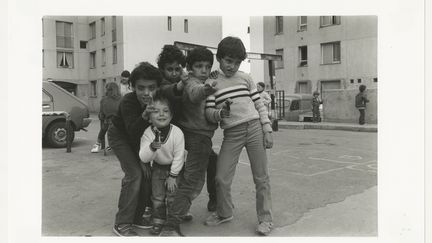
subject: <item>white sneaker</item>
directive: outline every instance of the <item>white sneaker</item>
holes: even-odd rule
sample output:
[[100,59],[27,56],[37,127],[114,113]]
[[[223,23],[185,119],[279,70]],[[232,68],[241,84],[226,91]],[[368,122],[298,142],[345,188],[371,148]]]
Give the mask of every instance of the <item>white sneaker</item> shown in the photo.
[[94,144],[91,150],[91,153],[98,153],[99,152],[101,148],[101,144],[97,143],[95,144]]

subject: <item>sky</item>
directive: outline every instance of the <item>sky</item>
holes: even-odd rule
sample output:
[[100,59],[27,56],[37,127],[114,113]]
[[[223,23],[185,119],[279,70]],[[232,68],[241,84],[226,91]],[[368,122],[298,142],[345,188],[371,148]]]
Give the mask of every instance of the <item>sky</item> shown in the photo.
[[[223,16],[222,19],[222,32],[223,38],[227,36],[235,36],[241,39],[243,42],[245,46],[247,51],[250,51],[250,40],[249,35],[247,31],[249,24],[249,16]],[[240,70],[247,73],[251,72],[250,71],[250,65],[247,61],[247,60],[241,63]]]

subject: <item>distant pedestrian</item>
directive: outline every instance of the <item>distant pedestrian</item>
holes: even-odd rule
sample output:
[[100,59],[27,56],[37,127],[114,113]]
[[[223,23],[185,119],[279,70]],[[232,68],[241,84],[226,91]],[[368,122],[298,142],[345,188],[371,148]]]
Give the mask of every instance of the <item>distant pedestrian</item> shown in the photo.
[[360,125],[364,125],[365,123],[365,117],[366,103],[370,102],[369,101],[365,92],[364,91],[366,90],[366,86],[365,85],[361,85],[360,84],[359,89],[360,92],[356,95],[355,100],[355,105],[357,109],[358,109],[360,113],[359,122]]
[[151,168],[149,164],[142,163],[139,156],[140,142],[145,129],[151,125],[149,119],[150,114],[155,111],[152,105],[152,98],[162,80],[162,76],[157,68],[147,62],[142,62],[133,70],[130,77],[130,81],[132,92],[125,95],[121,100],[117,114],[112,119],[112,123],[108,130],[108,137],[110,145],[120,163],[124,176],[121,182],[121,189],[118,204],[118,211],[115,218],[115,223],[113,229],[114,233],[119,236],[138,236],[133,227],[144,228],[151,228],[151,223],[145,215],[146,207],[152,207],[151,194]]
[[120,96],[119,86],[114,82],[108,82],[105,87],[105,96],[101,99],[100,104],[100,110],[98,116],[100,123],[100,129],[97,140],[97,143],[92,146],[91,153],[98,153],[101,149],[105,149],[110,150],[110,146],[106,147],[105,140],[105,136],[109,126],[111,123],[111,119],[117,112],[120,101],[121,95]]
[[130,72],[128,70],[124,70],[121,74],[120,87],[120,92],[122,97],[126,94],[132,92],[132,90],[129,82]]
[[154,235],[159,235],[165,222],[167,215],[167,209],[170,214],[171,206],[174,200],[174,194],[177,189],[178,181],[178,176],[184,164],[185,146],[184,133],[176,126],[170,123],[173,116],[171,104],[167,97],[163,96],[161,92],[156,92],[153,98],[153,104],[155,111],[149,115],[152,125],[147,128],[142,135],[139,155],[142,162],[149,164],[153,161],[152,168],[152,177],[153,225],[150,233]]
[[257,89],[260,94],[261,99],[263,103],[266,107],[269,113],[269,104],[270,106],[272,99],[271,101],[271,96],[264,90],[265,88],[265,83],[263,82],[258,82],[257,85]]
[[314,93],[313,91],[312,106],[313,122],[319,122],[321,121],[320,112],[319,108],[322,103],[324,103],[320,100],[319,95],[321,94],[317,91],[315,91]]

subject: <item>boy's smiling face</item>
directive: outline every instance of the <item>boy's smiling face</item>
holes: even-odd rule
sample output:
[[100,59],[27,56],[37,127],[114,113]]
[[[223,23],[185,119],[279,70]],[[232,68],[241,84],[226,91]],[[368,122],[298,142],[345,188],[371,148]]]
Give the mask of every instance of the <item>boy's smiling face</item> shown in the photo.
[[169,125],[172,118],[172,114],[169,107],[165,102],[161,101],[158,100],[153,103],[154,107],[154,111],[150,115],[150,120],[153,125],[158,128],[162,128],[167,126]]
[[234,75],[238,70],[242,61],[242,60],[238,58],[228,57],[230,56],[225,56],[225,57],[217,59],[220,65],[220,68],[226,77],[230,77]]
[[194,76],[200,80],[203,81],[207,80],[210,74],[210,71],[212,66],[210,62],[208,61],[196,61],[198,62],[194,62],[190,68],[193,76]]
[[140,79],[135,82],[135,86],[132,87],[133,91],[135,91],[137,96],[137,98],[141,105],[147,105],[151,103],[152,102],[152,98],[158,86],[157,81],[155,80]]
[[180,81],[181,74],[183,69],[181,65],[176,61],[174,62],[165,64],[164,67],[161,72],[164,78],[172,83],[176,83],[176,82]]

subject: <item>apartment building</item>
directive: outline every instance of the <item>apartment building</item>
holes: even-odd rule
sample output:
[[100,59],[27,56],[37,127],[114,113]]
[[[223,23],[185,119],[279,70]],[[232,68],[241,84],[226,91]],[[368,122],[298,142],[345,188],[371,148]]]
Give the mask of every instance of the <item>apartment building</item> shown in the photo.
[[[288,93],[311,93],[316,90],[320,91],[328,89],[356,89],[360,84],[364,84],[371,88],[376,88],[378,80],[377,71],[377,16],[266,16],[264,17],[251,17],[251,43],[252,51],[262,51],[266,53],[275,53],[283,56],[283,61],[275,63],[274,68],[276,89],[283,90]],[[269,85],[269,71],[267,63],[255,63],[251,69],[253,77],[255,69]]]
[[107,82],[120,82],[120,73],[126,69],[131,71],[138,62],[147,61],[155,65],[157,57],[164,44],[171,44],[175,41],[181,41],[210,46],[216,46],[222,37],[222,17],[176,16],[76,16],[46,16],[42,18],[43,38],[43,80],[50,80],[60,85],[83,100],[87,102],[91,111],[98,111],[100,100],[104,92],[104,87]]

